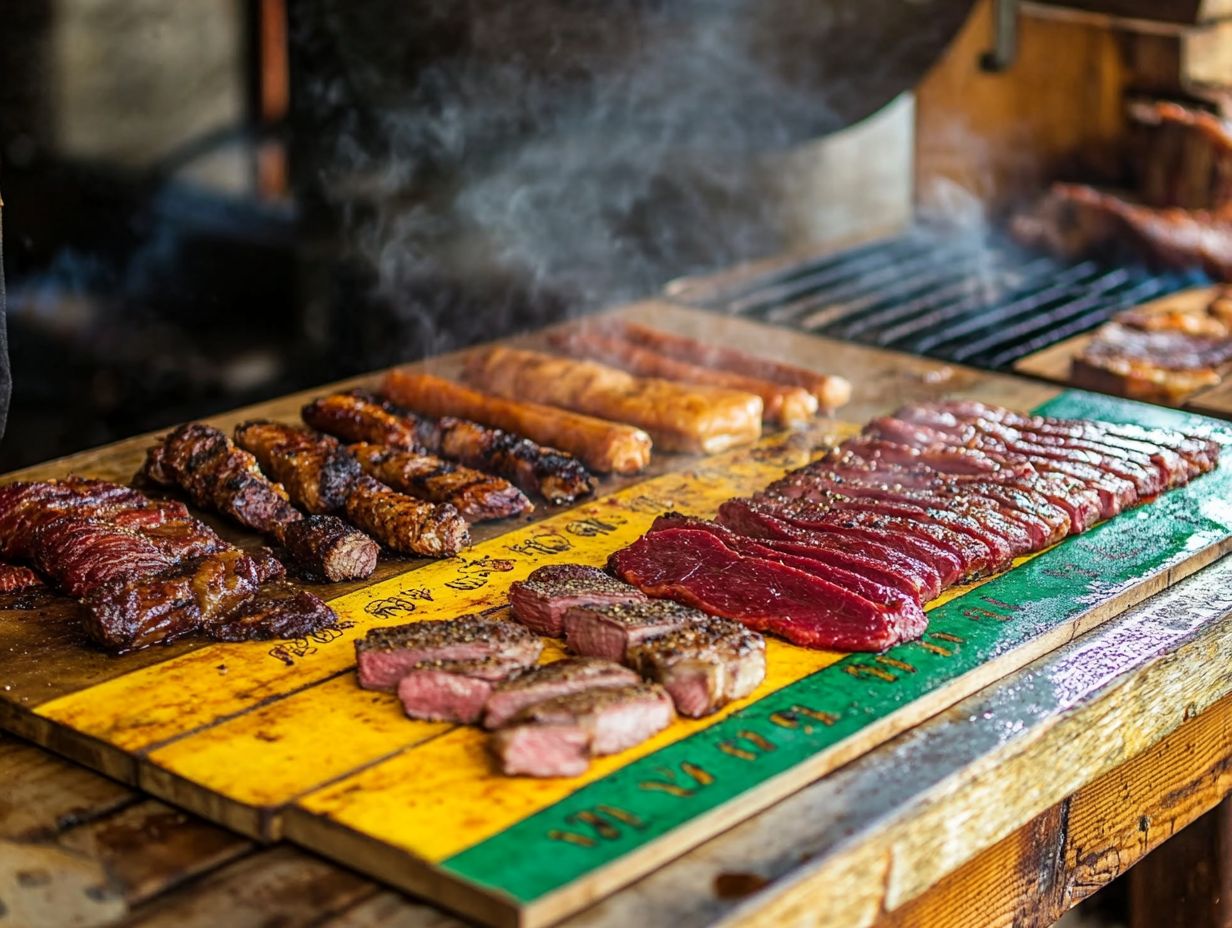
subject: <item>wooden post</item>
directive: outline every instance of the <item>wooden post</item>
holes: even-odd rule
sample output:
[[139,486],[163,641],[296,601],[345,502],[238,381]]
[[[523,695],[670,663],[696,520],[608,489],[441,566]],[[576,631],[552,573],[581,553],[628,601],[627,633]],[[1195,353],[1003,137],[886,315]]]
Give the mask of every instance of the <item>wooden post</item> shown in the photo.
[[1232,928],[1232,797],[1225,797],[1220,804],[1174,836],[1145,858],[1130,871],[1131,928],[1154,928],[1165,925],[1183,925],[1187,928]]

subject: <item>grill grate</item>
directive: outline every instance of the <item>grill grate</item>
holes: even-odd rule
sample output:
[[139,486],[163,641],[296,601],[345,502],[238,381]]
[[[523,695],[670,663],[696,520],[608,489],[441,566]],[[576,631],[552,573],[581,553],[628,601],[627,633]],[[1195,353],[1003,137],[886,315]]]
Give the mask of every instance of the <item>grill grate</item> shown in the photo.
[[693,303],[717,311],[740,314],[816,334],[993,369],[1005,369],[1021,358],[1100,324],[1119,311],[1181,289],[1210,283],[1199,271],[1155,271],[1141,266],[1125,267],[1094,260],[1066,261],[1022,249],[1000,233],[959,232],[921,225],[900,236],[748,278]]

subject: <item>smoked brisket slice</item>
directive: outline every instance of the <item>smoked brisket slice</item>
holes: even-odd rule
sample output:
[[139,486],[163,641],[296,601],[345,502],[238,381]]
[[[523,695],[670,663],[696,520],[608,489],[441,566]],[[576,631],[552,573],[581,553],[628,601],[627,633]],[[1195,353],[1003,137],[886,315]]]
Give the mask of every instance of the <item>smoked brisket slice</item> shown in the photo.
[[772,632],[802,646],[847,651],[878,651],[919,636],[925,630],[919,615],[876,603],[843,587],[775,561],[739,555],[710,533],[682,528],[652,533],[613,555],[609,563],[617,574],[650,595],[672,598],[718,616],[734,619],[755,630]]
[[109,650],[123,652],[174,639],[200,628],[207,628],[224,620],[256,594],[262,583],[282,577],[283,567],[267,550],[249,554],[233,548],[177,565],[157,575],[111,582],[95,588],[81,600],[86,609],[85,629],[92,639]]
[[598,568],[576,564],[554,564],[537,568],[525,580],[512,583],[509,592],[509,601],[514,617],[539,634],[560,637],[564,629],[564,615],[573,606],[628,603],[640,601],[646,598],[639,590],[612,577]]
[[367,689],[394,690],[404,674],[419,665],[436,661],[459,661],[480,660],[491,657],[517,662],[526,667],[534,664],[542,650],[542,640],[519,623],[473,614],[450,620],[425,621],[372,629],[355,643],[359,685]]
[[205,627],[206,633],[217,640],[230,642],[282,638],[290,639],[303,637],[337,623],[337,615],[327,604],[314,594],[284,581],[275,580],[264,585],[249,599],[237,608]]

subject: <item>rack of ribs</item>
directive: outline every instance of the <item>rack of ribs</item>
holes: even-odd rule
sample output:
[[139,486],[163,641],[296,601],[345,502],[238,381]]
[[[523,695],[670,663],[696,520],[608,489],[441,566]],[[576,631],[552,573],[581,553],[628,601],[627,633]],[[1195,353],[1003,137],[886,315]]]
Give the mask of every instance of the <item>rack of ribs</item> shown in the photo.
[[594,481],[581,462],[567,453],[543,446],[511,433],[449,416],[434,420],[419,416],[366,391],[358,390],[320,398],[305,406],[301,413],[306,424],[350,443],[366,442],[403,450],[436,455],[507,479],[525,491],[537,493],[553,504],[568,503],[593,492]]
[[109,650],[123,652],[174,639],[199,629],[211,634],[242,617],[247,620],[227,633],[229,638],[271,637],[291,628],[300,634],[335,622],[333,611],[311,594],[256,615],[243,613],[265,582],[282,577],[284,567],[266,550],[248,553],[226,543],[207,526],[192,518],[181,503],[151,500],[133,489],[99,481],[71,478],[64,481],[24,482],[0,488],[0,544],[10,556],[28,560],[56,589],[80,599],[85,609],[85,628],[90,637]]
[[141,475],[158,485],[179,487],[199,507],[219,513],[282,544],[287,562],[302,576],[331,582],[366,578],[375,570],[379,549],[374,541],[333,515],[313,515],[306,518],[290,503],[285,488],[264,476],[255,457],[230,441],[220,430],[201,424],[187,424],[176,429],[150,449]]

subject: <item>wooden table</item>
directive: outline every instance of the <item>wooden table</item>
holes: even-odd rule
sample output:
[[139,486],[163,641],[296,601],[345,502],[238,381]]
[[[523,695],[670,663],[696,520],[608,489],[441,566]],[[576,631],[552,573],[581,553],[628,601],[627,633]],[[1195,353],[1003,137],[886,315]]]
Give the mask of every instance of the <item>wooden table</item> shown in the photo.
[[[920,925],[1048,923],[1179,830],[1218,805],[1232,786],[1232,565],[1222,560],[963,701],[567,920],[579,926],[746,924]],[[283,846],[262,847],[8,737],[0,745],[0,925],[123,924],[451,925],[455,920],[306,853]],[[859,421],[909,399],[955,392],[1024,403],[1050,392],[1040,385],[836,343],[830,368],[855,380],[858,394],[846,417]],[[1208,817],[1182,850],[1195,859],[1227,839],[1227,816]],[[82,457],[125,477],[140,440]],[[1221,878],[1208,853],[1203,867],[1155,867],[1191,875],[1190,900],[1215,894],[1192,891]],[[1226,925],[1227,894],[1185,924]],[[1141,884],[1142,912],[1170,894],[1145,890],[1176,885],[1155,875]],[[300,401],[290,398],[229,416],[284,415]]]

